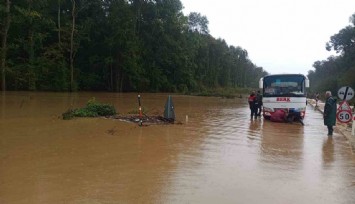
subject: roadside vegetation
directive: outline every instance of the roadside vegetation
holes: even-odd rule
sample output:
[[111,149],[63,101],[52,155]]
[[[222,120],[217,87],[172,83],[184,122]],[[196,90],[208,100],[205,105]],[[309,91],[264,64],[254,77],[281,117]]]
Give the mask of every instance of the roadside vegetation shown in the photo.
[[88,101],[85,107],[76,109],[70,109],[66,111],[66,112],[62,114],[63,119],[66,120],[72,119],[76,117],[89,117],[108,116],[112,116],[117,114],[114,106],[109,104],[103,104],[99,102],[97,102],[95,98],[92,98],[92,99]]
[[242,98],[244,97],[242,96],[249,95],[252,90],[255,90],[251,88],[213,88],[215,89],[210,89],[206,90],[196,93],[190,93],[190,95],[203,96],[210,96],[226,98]]
[[[208,26],[209,22],[206,16],[196,12],[184,15],[182,11],[183,6],[180,0],[158,1],[124,0],[40,0],[36,1],[20,0],[15,1],[5,0],[0,3],[0,82],[1,90],[56,91],[101,91],[124,92],[167,92],[208,96],[234,97],[244,93],[244,89],[258,87],[258,79],[268,74],[263,68],[253,63],[246,49],[236,45],[230,45],[224,39],[211,37]],[[314,70],[310,70],[308,74],[311,84],[310,93],[323,92],[330,89],[334,94],[342,86],[350,86],[355,89],[355,13],[350,18],[350,24],[332,36],[325,49],[337,51],[337,55],[313,63]]]
[[[341,87],[345,86],[349,86],[355,89],[355,22],[355,12],[350,18],[349,25],[342,29],[337,33],[330,37],[330,41],[326,45],[326,49],[329,51],[333,50],[338,54],[335,56],[329,56],[327,60],[317,61],[313,64],[314,70],[310,70],[308,73],[308,77],[311,83],[310,92],[311,93],[310,97],[314,97],[312,95],[318,92],[324,101],[324,97],[325,91],[329,90],[332,92],[333,96],[337,96],[337,92]],[[355,105],[355,99],[350,100],[350,104]]]
[[247,50],[237,45],[229,45],[225,40],[211,36],[209,32],[207,17],[195,12],[186,15],[182,13],[183,6],[180,0],[158,1],[124,0],[42,0],[36,1],[20,0],[14,1],[7,0],[0,2],[0,16],[2,51],[0,56],[1,90],[58,91],[101,91],[124,92],[162,92],[210,94],[213,90],[234,88],[257,87],[258,79],[268,73],[261,67],[257,67],[249,58]]

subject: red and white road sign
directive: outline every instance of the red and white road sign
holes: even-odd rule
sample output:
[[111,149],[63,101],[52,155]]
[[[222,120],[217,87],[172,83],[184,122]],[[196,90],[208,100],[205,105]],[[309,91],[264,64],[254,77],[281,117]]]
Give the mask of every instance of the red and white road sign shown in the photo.
[[347,111],[351,111],[351,108],[347,101],[342,101],[339,105],[339,106],[337,110],[339,111],[343,110]]
[[347,123],[351,121],[352,119],[352,115],[351,111],[343,110],[341,110],[337,112],[336,116],[339,121],[343,123]]

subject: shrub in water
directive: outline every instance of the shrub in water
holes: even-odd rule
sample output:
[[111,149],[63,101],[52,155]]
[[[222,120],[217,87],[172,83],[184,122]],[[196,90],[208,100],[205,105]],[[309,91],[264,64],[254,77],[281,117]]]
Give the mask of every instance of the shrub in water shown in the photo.
[[74,118],[75,117],[74,114],[74,110],[70,109],[68,109],[64,114],[63,112],[62,116],[64,120],[68,120]]
[[116,113],[114,106],[107,104],[102,104],[98,102],[97,103],[94,97],[93,99],[89,100],[86,106],[86,107],[78,109],[70,109],[66,112],[62,114],[64,120],[68,120],[73,118],[76,117],[91,117],[104,116],[108,116],[115,115]]
[[111,105],[107,104],[103,104],[96,102],[94,98],[93,99],[88,101],[87,106],[85,108],[87,112],[89,112],[97,114],[96,116],[102,116],[115,115],[116,113],[116,112],[115,108]]

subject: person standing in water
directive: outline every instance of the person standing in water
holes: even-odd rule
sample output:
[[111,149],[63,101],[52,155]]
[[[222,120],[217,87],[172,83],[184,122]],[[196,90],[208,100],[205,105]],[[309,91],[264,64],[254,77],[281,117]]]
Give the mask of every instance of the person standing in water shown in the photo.
[[249,107],[251,112],[251,118],[252,120],[254,115],[256,120],[257,116],[257,101],[255,93],[255,91],[252,91],[249,97],[248,98]]
[[323,114],[324,121],[324,125],[326,125],[328,129],[328,136],[332,136],[333,134],[333,126],[335,126],[336,122],[336,112],[337,106],[336,99],[333,98],[332,95],[331,91],[326,91],[326,99],[324,109],[324,116]]

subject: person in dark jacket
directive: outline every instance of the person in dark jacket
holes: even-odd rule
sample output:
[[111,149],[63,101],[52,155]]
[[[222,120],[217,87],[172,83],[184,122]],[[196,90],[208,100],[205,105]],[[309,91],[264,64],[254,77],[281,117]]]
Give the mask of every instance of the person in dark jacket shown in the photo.
[[324,116],[323,114],[324,121],[324,125],[326,125],[328,129],[328,136],[332,136],[333,134],[333,126],[335,126],[336,122],[336,112],[337,106],[336,99],[333,98],[331,93],[330,91],[326,91],[326,99],[324,109]]
[[257,116],[257,101],[255,93],[255,91],[252,91],[252,92],[248,98],[248,101],[251,112],[251,118],[252,120],[254,115],[256,120]]

